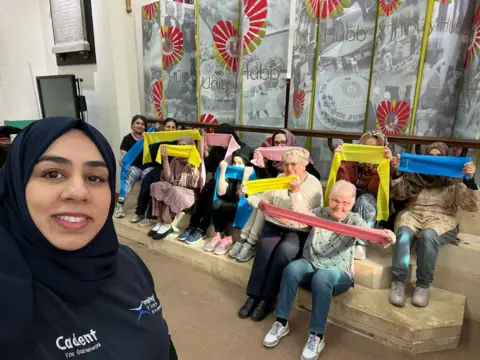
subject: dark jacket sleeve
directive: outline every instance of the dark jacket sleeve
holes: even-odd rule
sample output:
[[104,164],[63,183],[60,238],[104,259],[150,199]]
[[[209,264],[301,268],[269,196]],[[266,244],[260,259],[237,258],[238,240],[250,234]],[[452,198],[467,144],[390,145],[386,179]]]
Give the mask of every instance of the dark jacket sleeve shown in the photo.
[[319,180],[321,180],[321,176],[319,172],[314,166],[312,163],[309,163],[306,168],[306,171],[310,174],[312,175]]

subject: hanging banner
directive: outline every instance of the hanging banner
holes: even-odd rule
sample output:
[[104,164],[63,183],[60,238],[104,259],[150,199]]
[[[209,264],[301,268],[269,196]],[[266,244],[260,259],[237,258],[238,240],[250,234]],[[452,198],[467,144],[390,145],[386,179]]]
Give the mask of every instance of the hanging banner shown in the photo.
[[203,123],[227,123],[234,124],[236,116],[238,83],[237,79],[240,63],[239,19],[240,13],[240,0],[221,0],[217,1],[207,0],[198,0],[197,8],[199,27],[199,76],[200,80],[198,85],[200,117],[199,121]]
[[[312,129],[351,132],[363,132],[369,87],[377,10],[377,1],[355,1],[343,0],[335,1],[336,7],[329,6],[330,2],[307,1],[309,14],[314,14],[320,18],[320,24],[318,28],[318,55],[316,63],[315,102]],[[328,173],[332,158],[332,154],[327,145],[327,139],[312,139],[312,153],[315,157],[314,161],[321,174]]]
[[196,57],[195,55],[196,45],[195,7],[187,2],[169,1],[160,1],[161,9],[161,26],[160,31],[162,42],[162,56],[163,76],[164,98],[165,112],[167,117],[172,117],[180,121],[197,122],[197,108]]
[[158,1],[142,6],[141,11],[143,51],[144,97],[145,115],[164,119],[163,108],[163,91],[162,72],[161,55],[160,16],[160,4]]
[[[370,84],[370,96],[367,111],[366,129],[371,130],[376,128],[381,130],[386,136],[408,134],[412,112],[419,69],[427,11],[427,7],[430,1],[407,1],[393,0],[391,1],[380,1],[374,59]],[[427,29],[431,26],[428,22]]]
[[464,72],[464,61],[467,51],[473,15],[475,8],[475,0],[457,0],[453,2],[435,2],[433,9],[430,31],[423,70],[422,80],[416,114],[413,135],[448,138],[452,136],[456,111]]
[[291,23],[290,30],[294,34],[292,48],[292,66],[290,88],[288,112],[288,128],[293,129],[297,128],[304,129],[309,129],[310,124],[311,102],[313,98],[314,71],[315,57],[317,49],[317,37],[319,18],[316,13],[311,11],[307,1],[303,0],[291,0],[295,5],[295,13],[291,15],[290,20]]
[[460,97],[456,112],[453,138],[459,138],[480,140],[480,62],[479,58],[480,52],[480,1],[476,0],[473,19],[471,29],[470,39],[464,62],[465,69]]
[[[286,78],[288,51],[290,0],[269,1],[265,0],[243,0],[243,11],[241,20],[242,44],[242,62],[241,87],[242,91],[240,95],[241,111],[236,123],[247,125],[277,127],[284,128],[286,89]],[[244,141],[253,141],[255,146],[266,137],[253,134],[244,134]]]

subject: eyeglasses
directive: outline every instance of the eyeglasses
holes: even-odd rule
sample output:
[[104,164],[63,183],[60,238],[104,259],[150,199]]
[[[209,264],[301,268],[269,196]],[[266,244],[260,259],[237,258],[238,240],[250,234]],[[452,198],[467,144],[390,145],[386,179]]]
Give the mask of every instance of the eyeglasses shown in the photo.
[[334,199],[331,198],[330,201],[333,205],[338,206],[336,205],[340,205],[345,208],[351,206],[352,202],[338,201],[340,200]]
[[297,163],[284,163],[283,166],[285,168],[293,167],[294,168],[299,164]]

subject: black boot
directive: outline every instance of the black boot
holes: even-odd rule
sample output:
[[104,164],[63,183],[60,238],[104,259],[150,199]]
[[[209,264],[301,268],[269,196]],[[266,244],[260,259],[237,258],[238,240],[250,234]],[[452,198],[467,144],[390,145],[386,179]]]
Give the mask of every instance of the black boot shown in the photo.
[[272,311],[273,307],[271,303],[265,300],[262,300],[258,302],[258,304],[253,311],[251,317],[250,315],[251,320],[256,321],[261,321],[265,319]]
[[257,303],[256,299],[249,297],[246,302],[241,308],[238,313],[238,316],[243,319],[246,318],[248,318],[252,313]]

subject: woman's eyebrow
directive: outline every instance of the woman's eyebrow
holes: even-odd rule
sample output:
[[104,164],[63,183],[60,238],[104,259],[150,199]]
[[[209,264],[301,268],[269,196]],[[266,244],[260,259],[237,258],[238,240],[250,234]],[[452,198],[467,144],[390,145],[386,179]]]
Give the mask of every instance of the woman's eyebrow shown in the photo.
[[[43,162],[53,162],[59,164],[67,165],[71,165],[72,161],[63,157],[54,155],[45,155],[41,157],[38,159],[37,164]],[[92,161],[87,161],[85,162],[85,166],[90,167],[102,167],[107,168],[107,164],[102,160],[94,160]]]

